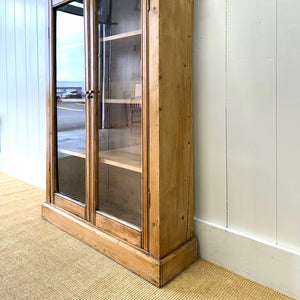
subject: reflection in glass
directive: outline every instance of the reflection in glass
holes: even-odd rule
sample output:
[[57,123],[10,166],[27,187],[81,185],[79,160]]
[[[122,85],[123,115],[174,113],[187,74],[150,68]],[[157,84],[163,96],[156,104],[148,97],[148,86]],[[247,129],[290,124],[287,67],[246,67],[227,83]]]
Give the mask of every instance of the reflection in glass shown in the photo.
[[100,113],[99,130],[99,209],[101,213],[114,217],[135,227],[141,228],[141,190],[142,160],[141,149],[142,117],[141,113],[142,103],[142,86],[141,47],[141,0],[98,0],[99,75],[99,107]]
[[57,119],[57,175],[56,192],[65,195],[83,203],[85,202],[85,116],[85,92],[84,42],[83,2],[78,0],[59,7],[56,11],[56,97]]

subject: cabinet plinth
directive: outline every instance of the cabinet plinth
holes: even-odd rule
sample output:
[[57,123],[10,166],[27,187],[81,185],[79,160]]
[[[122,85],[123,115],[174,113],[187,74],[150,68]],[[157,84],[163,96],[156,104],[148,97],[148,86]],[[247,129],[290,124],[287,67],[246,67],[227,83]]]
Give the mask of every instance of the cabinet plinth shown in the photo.
[[42,218],[89,245],[160,288],[197,259],[197,242],[193,234],[193,144],[192,79],[192,44],[193,0],[150,0],[150,8],[148,0],[49,0],[50,32],[51,40],[49,52],[49,93],[47,108],[48,123],[47,156],[47,202],[42,205]]
[[165,257],[161,259],[152,257],[144,250],[133,246],[125,240],[120,240],[106,232],[100,230],[92,226],[87,222],[82,219],[77,217],[58,207],[44,203],[42,206],[42,217],[51,223],[94,248],[115,261],[157,286],[160,287],[167,283],[171,279],[187,267],[197,259],[197,242],[195,237],[188,241],[182,246],[175,250]]

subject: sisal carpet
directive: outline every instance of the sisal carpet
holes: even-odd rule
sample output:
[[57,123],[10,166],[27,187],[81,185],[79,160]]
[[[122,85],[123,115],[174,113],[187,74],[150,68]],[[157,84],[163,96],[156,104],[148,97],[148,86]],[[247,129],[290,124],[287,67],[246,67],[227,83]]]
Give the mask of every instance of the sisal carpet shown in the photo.
[[44,221],[40,218],[41,204],[45,199],[45,192],[37,188],[15,179],[0,172],[0,299],[142,299],[273,299],[292,299],[290,298],[201,259],[196,262],[163,288],[159,289],[112,261],[93,249]]

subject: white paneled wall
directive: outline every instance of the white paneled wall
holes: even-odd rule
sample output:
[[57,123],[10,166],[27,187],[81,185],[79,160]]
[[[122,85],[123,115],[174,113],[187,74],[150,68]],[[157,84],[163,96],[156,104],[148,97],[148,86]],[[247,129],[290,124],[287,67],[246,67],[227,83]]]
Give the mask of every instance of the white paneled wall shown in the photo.
[[297,0],[280,1],[272,0],[195,0],[194,43],[194,94],[195,152],[195,215],[200,219],[233,229],[263,240],[284,245],[300,251],[300,85],[300,19],[298,15],[300,4]]
[[300,0],[195,0],[194,21],[194,92],[195,188],[195,231],[199,241],[199,252],[204,258],[289,294],[300,298],[300,100]]
[[0,135],[1,139],[0,170],[6,172],[26,181],[45,188],[46,146],[46,83],[45,78],[47,30],[47,0],[1,0],[0,5],[0,90]]

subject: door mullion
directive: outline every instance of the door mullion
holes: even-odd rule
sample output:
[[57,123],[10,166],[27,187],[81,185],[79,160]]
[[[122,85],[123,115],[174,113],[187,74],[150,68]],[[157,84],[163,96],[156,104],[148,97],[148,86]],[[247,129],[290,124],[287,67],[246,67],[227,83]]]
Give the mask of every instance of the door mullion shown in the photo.
[[90,36],[90,24],[89,20],[90,8],[90,1],[84,0],[84,24],[85,58],[85,97],[86,119],[86,170],[85,174],[86,184],[86,219],[91,222],[91,213],[90,215],[91,207],[90,186],[91,182],[90,167],[91,163],[90,162],[90,150],[91,138],[90,127],[91,129],[90,120],[90,110],[91,110],[90,106],[89,95],[88,91],[92,90],[91,89],[90,66],[91,65],[90,58],[90,54],[89,52],[91,48],[89,34]]
[[95,225],[96,202],[98,191],[98,138],[98,110],[97,106],[98,100],[98,61],[97,20],[97,5],[96,0],[92,0],[88,2],[86,13],[86,23],[87,29],[86,34],[87,47],[86,52],[87,56],[86,60],[88,64],[86,77],[89,95],[86,100],[88,126],[87,133],[88,131],[87,147],[88,151],[87,170],[87,175],[89,183],[88,186],[89,188],[87,192],[88,197],[87,214],[89,216],[88,220]]

